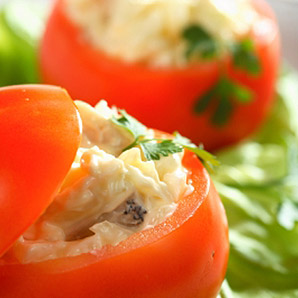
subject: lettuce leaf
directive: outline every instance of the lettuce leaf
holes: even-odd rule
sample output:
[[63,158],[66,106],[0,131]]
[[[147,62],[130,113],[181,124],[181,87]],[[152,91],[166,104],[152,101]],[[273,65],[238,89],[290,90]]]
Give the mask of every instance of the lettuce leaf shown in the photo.
[[222,165],[213,177],[225,207],[229,222],[230,243],[231,249],[226,281],[222,288],[221,297],[298,297],[298,77],[294,72],[287,70],[281,74],[277,86],[277,100],[268,120],[258,134],[249,140],[237,146],[218,153],[218,158]]
[[9,0],[0,10],[0,86],[12,85],[15,84],[38,83],[39,81],[37,62],[37,58],[38,42],[43,32],[45,24],[45,19],[48,13],[49,3],[45,1],[37,0],[28,0],[24,1],[18,0]]

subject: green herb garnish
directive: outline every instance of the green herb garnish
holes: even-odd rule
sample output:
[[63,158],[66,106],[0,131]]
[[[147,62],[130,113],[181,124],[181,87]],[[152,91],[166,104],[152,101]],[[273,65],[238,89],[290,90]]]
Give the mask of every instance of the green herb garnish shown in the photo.
[[133,137],[137,138],[142,136],[146,134],[146,130],[147,130],[146,126],[145,126],[133,117],[128,114],[127,114],[125,110],[119,110],[121,116],[120,118],[112,117],[112,122],[119,126],[120,126],[130,133]]
[[[240,84],[228,76],[226,65],[222,60],[217,60],[222,73],[214,86],[213,86],[205,93],[197,99],[194,105],[194,110],[196,114],[201,114],[211,107],[213,111],[211,115],[210,122],[216,126],[223,126],[228,123],[234,111],[236,103],[241,104],[246,104],[251,102],[253,98],[253,94],[251,90]],[[187,59],[199,57],[204,59],[209,58],[214,58],[220,54],[218,49],[222,48],[217,40],[199,25],[191,25],[182,32],[182,37],[186,40],[187,48],[185,55]],[[260,61],[255,52],[255,47],[253,41],[247,38],[231,45],[225,47],[231,52],[232,58],[232,62],[235,68],[238,68],[252,75],[258,75],[261,71],[261,66]]]
[[128,114],[124,110],[120,110],[120,118],[113,117],[111,120],[114,124],[126,130],[134,137],[134,141],[130,145],[123,149],[123,152],[139,145],[145,157],[148,161],[153,160],[160,160],[161,156],[168,156],[172,154],[181,152],[185,149],[189,150],[197,155],[197,156],[204,164],[208,170],[213,170],[214,167],[219,165],[219,163],[213,155],[203,149],[202,145],[198,147],[194,144],[188,139],[182,136],[177,132],[174,133],[174,139],[168,139],[146,138],[146,132],[147,128],[137,120]]
[[233,56],[233,64],[234,66],[243,70],[249,73],[249,74],[256,75],[260,74],[261,70],[261,66],[260,61],[256,54],[255,53],[255,47],[253,41],[249,39],[245,39],[235,44],[231,47],[231,51]]
[[221,126],[227,123],[231,116],[235,107],[234,102],[245,104],[251,102],[253,95],[251,91],[247,88],[232,80],[227,77],[221,77],[214,86],[213,86],[202,96],[195,102],[194,109],[195,113],[200,114],[206,111],[210,107],[215,107],[211,117],[211,123],[217,126]]
[[168,156],[171,154],[178,153],[183,151],[183,147],[181,145],[177,144],[172,140],[168,139],[163,140],[159,142],[155,142],[160,140],[157,140],[152,139],[152,140],[148,139],[144,139],[139,142],[142,149],[147,160],[159,160],[161,156]]
[[210,34],[200,26],[195,24],[188,27],[184,30],[182,34],[184,39],[187,41],[187,46],[188,46],[185,54],[187,58],[188,59],[189,59],[193,57],[197,57],[205,59],[210,59],[215,57],[217,53],[217,44],[216,42]]
[[173,141],[177,144],[181,145],[184,148],[196,154],[197,156],[203,163],[207,169],[209,171],[213,172],[214,168],[220,165],[219,161],[216,158],[216,157],[207,151],[203,149],[203,145],[202,144],[198,146],[197,146],[191,142],[188,138],[181,136],[178,132],[174,132],[173,134],[175,138],[174,139]]

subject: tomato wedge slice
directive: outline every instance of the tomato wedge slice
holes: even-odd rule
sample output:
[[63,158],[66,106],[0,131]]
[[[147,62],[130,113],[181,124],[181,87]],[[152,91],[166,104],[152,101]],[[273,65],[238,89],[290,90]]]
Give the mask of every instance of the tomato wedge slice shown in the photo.
[[37,219],[50,203],[54,195],[59,189],[73,161],[80,142],[81,132],[80,118],[77,110],[71,98],[65,90],[58,87],[34,85],[23,85],[0,88],[0,138],[1,142],[0,149],[0,257],[25,230]]

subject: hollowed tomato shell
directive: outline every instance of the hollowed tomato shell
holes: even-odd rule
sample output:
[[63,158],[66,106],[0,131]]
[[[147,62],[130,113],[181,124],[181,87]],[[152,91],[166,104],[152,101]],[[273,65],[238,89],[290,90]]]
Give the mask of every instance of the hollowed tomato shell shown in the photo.
[[205,298],[216,297],[226,272],[229,248],[227,220],[223,206],[211,180],[207,172],[198,159],[191,152],[186,152],[183,162],[189,173],[189,181],[194,186],[194,190],[191,194],[180,199],[176,211],[162,223],[154,227],[135,234],[116,246],[106,245],[102,249],[72,257],[68,257],[36,263],[22,264],[5,258],[0,259],[0,298],[22,297],[39,298],[68,297],[137,298],[192,298],[196,297]]
[[218,61],[205,62],[184,67],[152,67],[139,63],[128,63],[110,56],[93,46],[85,37],[83,30],[72,21],[66,12],[64,1],[59,0],[56,5],[50,17],[40,49],[40,69],[44,82],[64,86],[70,93],[73,98],[85,100],[92,104],[103,98],[128,112],[148,126],[153,127],[169,132],[178,131],[198,144],[203,143],[206,149],[213,150],[236,143],[253,133],[263,122],[272,104],[274,98],[275,84],[279,66],[280,46],[279,32],[275,17],[272,10],[264,0],[251,0],[253,6],[264,20],[253,25],[250,36],[255,45],[262,69],[260,74],[255,76],[249,75],[245,72],[234,67],[227,61],[226,69],[230,78],[251,90],[253,95],[253,100],[245,104],[234,103],[235,109],[233,114],[225,125],[219,126],[212,124],[210,119],[215,107],[211,107],[202,114],[196,114],[194,108],[195,102],[215,84],[219,77],[221,70]]

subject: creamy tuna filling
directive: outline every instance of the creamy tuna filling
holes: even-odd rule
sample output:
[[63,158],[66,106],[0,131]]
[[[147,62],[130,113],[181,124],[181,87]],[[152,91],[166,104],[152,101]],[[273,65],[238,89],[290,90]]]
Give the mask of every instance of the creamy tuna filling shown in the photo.
[[[162,222],[175,211],[179,198],[191,192],[192,188],[187,182],[187,173],[182,164],[183,153],[176,153],[156,161],[145,161],[140,149],[135,147],[122,153],[123,149],[133,141],[132,136],[124,129],[114,124],[110,120],[112,116],[118,117],[117,111],[109,109],[103,100],[94,108],[83,102],[77,102],[83,124],[83,137],[81,146],[66,180],[60,192],[46,211],[33,226],[32,225],[13,247],[14,255],[23,263],[34,262],[86,253],[98,249],[107,244],[116,245],[134,233],[150,228]],[[153,130],[147,130],[148,136],[153,136]]]
[[249,33],[253,25],[259,20],[259,16],[252,7],[250,0],[108,0],[65,0],[65,10],[70,18],[82,29],[82,38],[112,56],[128,62],[140,62],[155,66],[180,66],[186,64],[185,53],[185,43],[181,37],[183,29],[192,24],[199,24],[221,43],[226,44],[234,41]]

